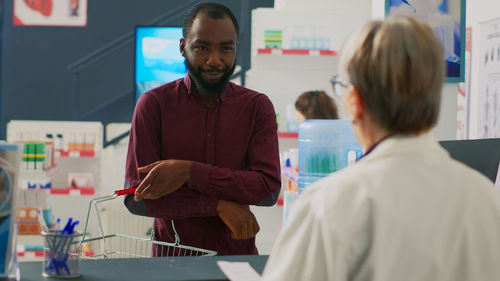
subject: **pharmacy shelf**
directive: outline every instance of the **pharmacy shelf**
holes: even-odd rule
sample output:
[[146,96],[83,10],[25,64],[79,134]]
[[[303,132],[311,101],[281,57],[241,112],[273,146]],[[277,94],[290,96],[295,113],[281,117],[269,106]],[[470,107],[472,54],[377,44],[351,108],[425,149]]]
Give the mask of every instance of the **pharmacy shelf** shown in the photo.
[[329,50],[309,49],[286,49],[266,48],[261,48],[257,49],[257,54],[270,55],[296,55],[317,56],[336,56],[337,52],[333,50]]
[[30,251],[18,251],[17,254],[18,258],[34,259],[35,258],[43,258],[44,254],[44,252],[40,250],[36,250],[34,251],[28,250]]

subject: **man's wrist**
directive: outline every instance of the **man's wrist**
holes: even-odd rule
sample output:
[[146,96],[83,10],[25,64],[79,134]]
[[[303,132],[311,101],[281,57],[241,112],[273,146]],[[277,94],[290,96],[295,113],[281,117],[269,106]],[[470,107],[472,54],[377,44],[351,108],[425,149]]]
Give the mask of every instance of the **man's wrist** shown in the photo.
[[218,214],[219,213],[220,213],[223,209],[225,205],[225,203],[227,203],[226,201],[222,200],[219,199],[217,202],[216,210]]
[[186,161],[186,177],[185,175],[186,181],[184,182],[189,182],[191,178],[191,173],[192,163],[194,162],[190,161]]

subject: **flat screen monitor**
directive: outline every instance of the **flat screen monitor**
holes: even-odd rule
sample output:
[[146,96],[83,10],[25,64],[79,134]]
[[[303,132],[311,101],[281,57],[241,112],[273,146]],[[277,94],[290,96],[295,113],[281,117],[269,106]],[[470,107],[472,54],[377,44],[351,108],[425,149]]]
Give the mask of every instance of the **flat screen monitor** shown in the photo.
[[444,141],[440,141],[441,146],[445,148],[449,152],[451,157],[478,171],[487,177],[495,184],[500,162],[500,139],[495,139],[462,140]]
[[135,30],[135,90],[134,101],[135,103],[144,92],[168,82],[184,77],[187,71],[179,47],[179,42],[182,37],[182,27],[176,26],[137,26]]

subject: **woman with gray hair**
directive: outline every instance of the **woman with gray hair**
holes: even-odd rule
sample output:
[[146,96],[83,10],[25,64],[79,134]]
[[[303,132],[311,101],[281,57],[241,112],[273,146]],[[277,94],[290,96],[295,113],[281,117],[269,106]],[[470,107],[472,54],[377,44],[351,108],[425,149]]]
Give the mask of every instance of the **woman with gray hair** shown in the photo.
[[365,152],[358,162],[307,187],[302,196],[295,203],[286,226],[278,238],[264,271],[263,280],[382,280],[387,281],[438,280],[442,281],[473,280],[500,280],[500,194],[486,177],[451,158],[429,133],[436,123],[439,113],[441,91],[445,73],[442,46],[429,26],[415,18],[391,18],[386,21],[370,21],[348,41],[341,56],[340,74],[332,79],[337,94],[341,96],[345,109],[352,121],[352,127]]

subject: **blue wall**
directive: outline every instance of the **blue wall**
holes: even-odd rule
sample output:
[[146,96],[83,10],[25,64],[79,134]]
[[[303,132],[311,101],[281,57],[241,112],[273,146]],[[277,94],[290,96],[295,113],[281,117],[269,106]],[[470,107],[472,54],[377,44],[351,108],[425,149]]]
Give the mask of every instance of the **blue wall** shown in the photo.
[[[19,26],[13,26],[13,1],[0,0],[0,65],[0,139],[6,139],[6,124],[11,120],[75,120],[72,110],[72,76],[67,67],[85,56],[134,30],[134,26],[148,24],[151,20],[164,14],[185,2],[184,0],[88,0],[88,25],[82,28]],[[115,122],[130,122],[133,111],[133,41],[131,43],[82,70],[79,75],[79,97],[76,102],[79,114],[76,120],[100,121],[104,123]],[[241,18],[242,4],[243,10],[259,7],[272,7],[275,0],[225,0],[220,2],[230,7],[238,18],[241,24],[242,44],[238,59],[240,63],[249,63],[250,51],[250,20]],[[170,25],[182,25],[185,11],[168,20]],[[89,115],[84,114],[111,102],[110,106]]]

